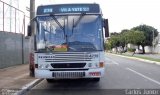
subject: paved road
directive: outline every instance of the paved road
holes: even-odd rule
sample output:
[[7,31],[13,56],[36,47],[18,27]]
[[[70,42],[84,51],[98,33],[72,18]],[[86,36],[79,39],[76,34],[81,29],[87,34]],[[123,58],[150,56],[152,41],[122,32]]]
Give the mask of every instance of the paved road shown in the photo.
[[[134,95],[132,94],[139,95],[143,95],[144,90],[133,91],[127,90],[130,89],[160,89],[160,67],[159,65],[147,63],[135,60],[133,60],[116,56],[114,55],[106,55],[106,70],[105,77],[101,79],[102,80],[98,83],[91,82],[90,80],[60,80],[53,83],[48,83],[46,82],[48,81],[44,80],[33,88],[28,94],[31,95],[38,94],[36,93],[43,95],[52,95],[54,92],[54,95],[101,95]],[[147,94],[150,95],[160,95],[160,91],[155,91],[155,94]]]

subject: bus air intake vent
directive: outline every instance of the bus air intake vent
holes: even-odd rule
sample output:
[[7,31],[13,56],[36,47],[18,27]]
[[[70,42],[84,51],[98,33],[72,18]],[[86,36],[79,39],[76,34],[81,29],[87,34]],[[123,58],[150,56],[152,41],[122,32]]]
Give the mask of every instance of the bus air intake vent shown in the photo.
[[56,78],[81,78],[85,76],[85,72],[53,72],[52,76]]
[[84,68],[86,64],[87,63],[53,63],[50,65],[54,68]]

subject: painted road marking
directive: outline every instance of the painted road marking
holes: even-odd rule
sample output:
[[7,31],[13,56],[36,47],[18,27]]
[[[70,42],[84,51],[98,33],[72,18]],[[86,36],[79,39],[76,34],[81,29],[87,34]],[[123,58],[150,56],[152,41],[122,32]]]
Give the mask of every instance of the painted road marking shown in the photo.
[[113,64],[119,65],[120,64],[114,61],[112,61]]
[[113,64],[118,65],[120,64],[106,57],[105,58],[105,63],[108,64]]
[[120,64],[114,61],[105,61],[106,66],[108,64],[116,65],[118,65]]
[[153,79],[142,74],[132,69],[128,68],[125,68],[128,70],[134,73],[139,75],[140,76],[153,82],[159,85],[160,85],[160,82]]

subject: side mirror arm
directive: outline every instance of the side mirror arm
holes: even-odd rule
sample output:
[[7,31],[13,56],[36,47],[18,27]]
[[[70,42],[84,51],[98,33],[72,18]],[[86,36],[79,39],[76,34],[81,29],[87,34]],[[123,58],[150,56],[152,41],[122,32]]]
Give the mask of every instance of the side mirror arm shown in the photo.
[[31,25],[28,25],[27,30],[27,36],[31,36],[32,34],[32,32]]
[[109,28],[108,19],[104,19],[103,22],[103,26],[105,30],[105,37],[109,37]]

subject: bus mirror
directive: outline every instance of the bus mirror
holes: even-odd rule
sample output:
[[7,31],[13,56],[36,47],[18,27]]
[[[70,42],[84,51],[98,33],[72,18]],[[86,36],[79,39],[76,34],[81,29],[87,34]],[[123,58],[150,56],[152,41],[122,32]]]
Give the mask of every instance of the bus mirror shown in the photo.
[[31,27],[32,26],[28,25],[27,32],[27,36],[31,36],[32,32]]
[[103,21],[103,25],[105,30],[105,37],[109,37],[109,30],[108,19],[104,19]]

